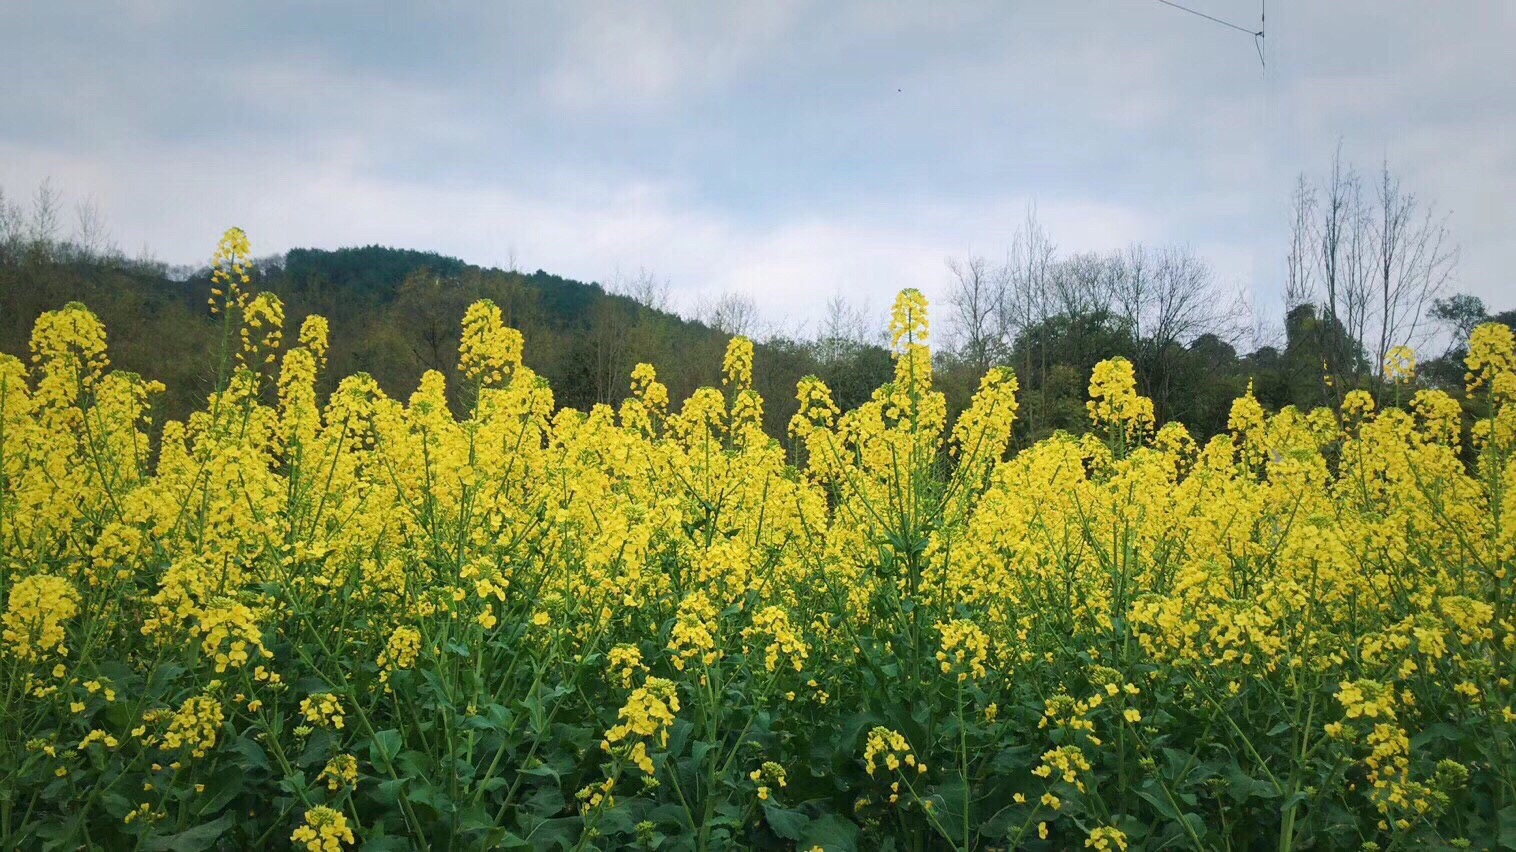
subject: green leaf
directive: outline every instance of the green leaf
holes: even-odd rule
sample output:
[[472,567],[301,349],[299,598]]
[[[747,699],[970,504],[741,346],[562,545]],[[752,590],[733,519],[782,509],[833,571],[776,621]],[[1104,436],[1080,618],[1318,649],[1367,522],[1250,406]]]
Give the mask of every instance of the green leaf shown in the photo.
[[271,772],[272,768],[265,751],[259,743],[248,737],[243,736],[231,741],[230,746],[231,750],[242,756],[244,762],[247,767]]
[[1198,763],[1193,756],[1179,749],[1171,748],[1163,748],[1163,752],[1168,769],[1168,777],[1173,781],[1183,781],[1186,776]]
[[581,829],[581,820],[578,816],[536,821],[524,838],[532,849],[568,848],[573,845]]
[[206,816],[221,810],[225,805],[242,792],[244,775],[241,769],[234,767],[227,767],[217,771],[207,783],[204,792],[196,800],[199,816]]
[[1228,771],[1229,793],[1234,802],[1242,804],[1252,797],[1263,798],[1276,798],[1278,794],[1273,785],[1267,782],[1249,776],[1234,762]]
[[361,852],[401,852],[412,848],[412,844],[400,837],[388,836],[366,838],[360,847]]
[[495,823],[493,819],[482,806],[475,805],[460,811],[457,821],[457,830],[462,833],[483,832],[485,837],[477,838],[472,843],[477,843],[478,847],[491,848],[505,836],[506,830]]
[[1184,822],[1188,824],[1195,837],[1203,839],[1208,835],[1208,829],[1204,820],[1199,814],[1192,812],[1188,812],[1183,815]]
[[716,743],[702,740],[693,744],[691,748],[691,755],[694,762],[698,765],[703,764],[706,757],[712,749],[716,747]]
[[563,812],[567,804],[565,797],[559,788],[544,786],[536,791],[522,802],[522,806],[532,813],[542,817],[553,817]]
[[412,805],[423,806],[439,816],[453,812],[454,804],[444,791],[437,786],[424,780],[420,780],[409,790],[409,800]]
[[370,758],[372,763],[381,768],[390,767],[402,748],[402,737],[395,728],[376,732],[370,744]]
[[431,777],[435,774],[433,770],[437,763],[432,756],[415,749],[407,749],[400,754],[396,761],[397,765],[408,774],[420,777]]
[[296,680],[293,687],[297,694],[314,694],[329,693],[334,691],[324,679],[307,675]]
[[177,677],[186,671],[184,666],[174,663],[162,663],[152,671],[148,687],[149,696],[161,696],[172,684]]
[[199,852],[210,848],[234,822],[234,814],[226,813],[214,821],[190,828],[175,834],[151,839],[145,844],[145,848],[159,852]]
[[1161,791],[1156,794],[1147,790],[1138,790],[1137,792],[1140,797],[1152,804],[1159,814],[1169,821],[1177,822],[1180,818],[1179,813],[1175,807]]
[[1508,805],[1500,810],[1497,815],[1498,821],[1498,842],[1503,849],[1516,850],[1516,805]]
[[551,765],[544,763],[529,769],[521,770],[521,773],[536,777],[550,778],[556,781],[561,781],[561,773]]
[[853,852],[857,849],[858,829],[856,825],[833,814],[828,814],[810,822],[803,833],[798,847],[807,849],[819,845],[827,852]]
[[802,812],[783,808],[767,802],[763,807],[766,821],[775,834],[784,839],[797,841],[801,839],[802,832],[810,822],[809,818]]
[[301,796],[310,789],[303,771],[296,770],[279,781],[279,787],[292,795]]
[[1002,749],[990,762],[990,772],[997,775],[1010,775],[1029,769],[1032,763],[1033,751],[1031,745],[1022,745]]
[[395,805],[405,792],[405,787],[411,779],[407,776],[399,778],[383,781],[376,786],[375,799],[387,805]]
[[[967,783],[961,776],[954,776],[946,780],[932,789],[933,798],[937,799],[937,807],[942,811],[960,818],[969,799],[969,791]],[[978,819],[972,819],[971,824],[978,823]],[[971,808],[971,818],[973,817]]]

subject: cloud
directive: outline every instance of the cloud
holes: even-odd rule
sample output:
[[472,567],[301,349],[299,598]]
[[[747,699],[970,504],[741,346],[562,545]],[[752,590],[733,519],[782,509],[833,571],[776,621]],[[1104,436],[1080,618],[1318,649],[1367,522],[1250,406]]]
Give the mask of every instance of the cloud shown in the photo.
[[602,2],[578,8],[561,35],[561,50],[556,52],[558,60],[541,81],[541,90],[556,107],[569,111],[654,109],[683,103],[720,88],[741,70],[768,59],[776,42],[795,21],[798,4],[789,1],[726,7],[686,4],[677,16],[649,6]]

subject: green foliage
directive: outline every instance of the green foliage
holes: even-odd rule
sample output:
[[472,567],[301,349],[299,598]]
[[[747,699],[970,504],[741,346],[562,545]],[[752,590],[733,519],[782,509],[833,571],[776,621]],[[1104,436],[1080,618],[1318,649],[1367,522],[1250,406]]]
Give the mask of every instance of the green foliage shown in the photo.
[[[657,363],[676,403],[697,388],[719,382],[718,368],[729,334],[600,287],[538,271],[530,274],[477,267],[436,253],[371,246],[333,250],[301,248],[256,263],[254,288],[281,296],[291,330],[309,313],[331,319],[330,376],[368,372],[388,394],[405,399],[427,369],[444,373],[456,412],[465,405],[455,368],[459,323],[466,305],[484,297],[501,306],[506,323],[524,333],[528,365],[551,382],[559,404],[586,409],[598,403],[617,405],[628,394],[628,375],[637,362]],[[72,301],[86,301],[115,334],[111,355],[116,366],[164,383],[169,391],[156,407],[159,417],[182,420],[213,384],[217,327],[202,301],[209,286],[209,270],[173,273],[159,264],[74,252],[66,254],[0,252],[0,351],[24,352],[35,317]],[[767,401],[764,424],[769,433],[781,436],[795,408],[794,387],[800,377],[814,373],[831,382],[844,406],[860,403],[890,376],[889,354],[880,346],[777,338],[760,344],[756,385]]]

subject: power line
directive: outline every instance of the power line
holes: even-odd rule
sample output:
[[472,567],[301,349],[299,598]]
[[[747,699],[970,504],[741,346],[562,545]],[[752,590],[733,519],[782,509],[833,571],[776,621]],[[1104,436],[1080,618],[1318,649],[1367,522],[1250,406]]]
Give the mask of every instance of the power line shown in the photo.
[[1261,64],[1266,65],[1264,46],[1266,15],[1266,0],[1262,0],[1260,20],[1260,29],[1255,31],[1248,28],[1213,16],[1169,0],[1156,0],[1163,4],[1238,31],[1253,36]]
[[1267,66],[1265,55],[1264,33],[1266,29],[1266,10],[1267,0],[1260,0],[1260,29],[1258,33],[1254,35],[1255,47],[1257,49],[1261,64],[1266,70]]
[[1254,36],[1262,36],[1262,30],[1255,31],[1221,19],[1188,7],[1181,5],[1170,0],[1159,0],[1157,1],[1169,6],[1201,17],[1214,22],[1245,33]]

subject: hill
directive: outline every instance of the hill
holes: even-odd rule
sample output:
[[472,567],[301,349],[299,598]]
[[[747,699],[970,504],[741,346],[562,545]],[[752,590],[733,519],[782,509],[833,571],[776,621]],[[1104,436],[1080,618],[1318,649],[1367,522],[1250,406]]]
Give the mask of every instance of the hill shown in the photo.
[[[551,382],[558,404],[580,408],[617,403],[626,395],[631,368],[640,362],[653,363],[677,401],[701,385],[716,383],[729,333],[592,282],[575,281],[540,270],[530,273],[476,266],[438,253],[372,245],[334,250],[300,248],[256,262],[253,288],[281,296],[290,333],[310,313],[322,314],[332,322],[329,379],[361,371],[371,374],[388,394],[404,400],[428,368],[444,373],[454,393],[459,389],[455,367],[460,320],[467,305],[480,298],[493,299],[526,340],[526,363]],[[0,351],[24,354],[35,317],[72,301],[84,302],[105,322],[110,338],[110,354],[117,366],[163,382],[169,388],[160,409],[166,417],[182,417],[202,399],[212,380],[217,327],[205,305],[210,286],[208,270],[172,270],[162,264],[89,253],[65,245],[0,256]],[[856,402],[889,376],[889,356],[883,348],[844,341],[814,342],[774,339],[758,344],[754,382],[766,400],[765,427],[780,435],[794,407],[794,383],[805,374],[818,374],[832,382],[843,404]]]

